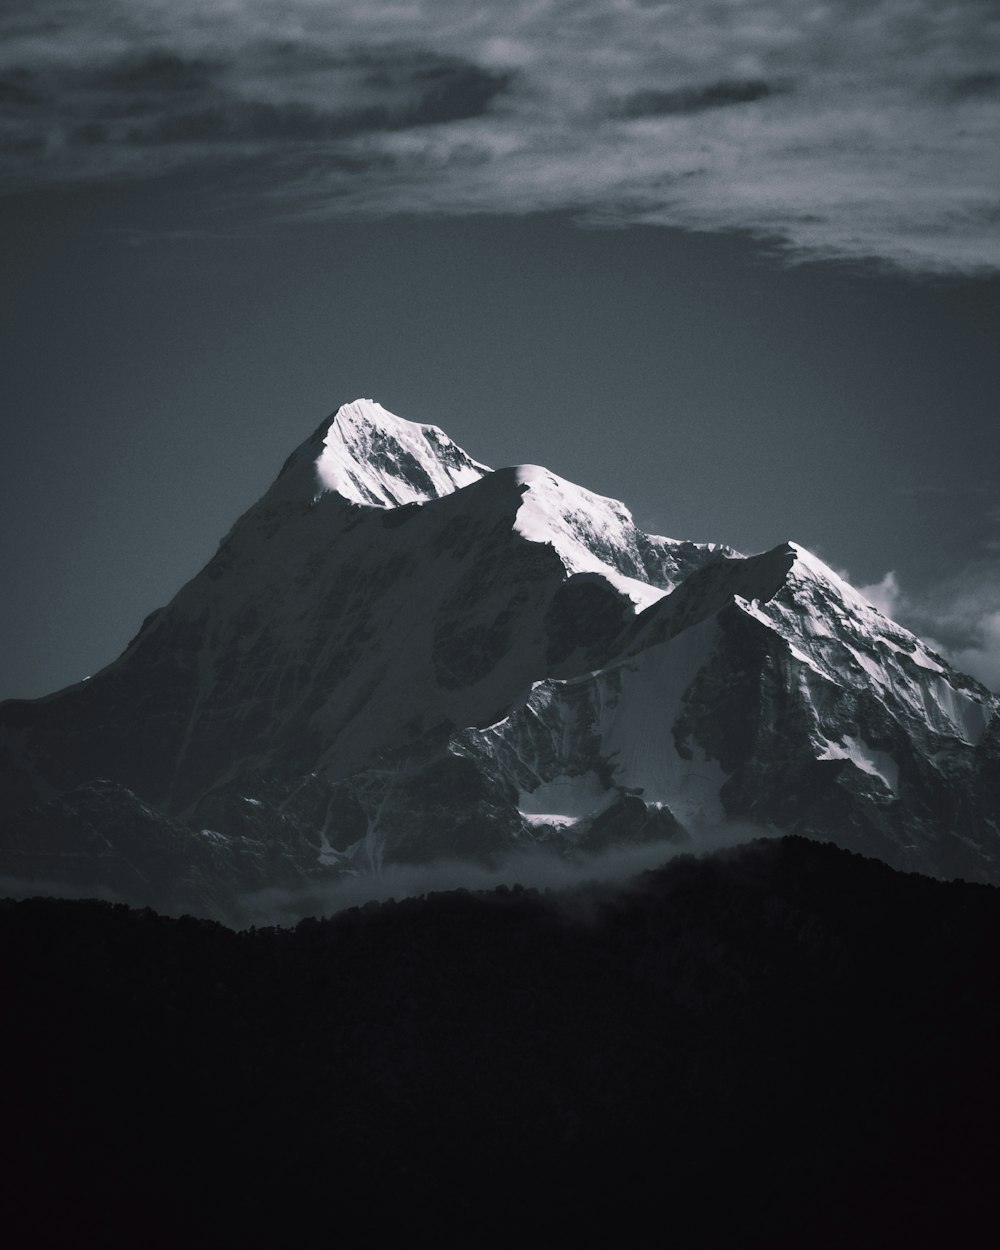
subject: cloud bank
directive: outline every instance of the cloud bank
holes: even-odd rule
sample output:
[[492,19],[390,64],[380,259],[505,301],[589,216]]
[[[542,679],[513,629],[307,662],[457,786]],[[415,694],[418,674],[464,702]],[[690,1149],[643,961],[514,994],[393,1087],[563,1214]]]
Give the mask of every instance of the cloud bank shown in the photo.
[[1000,118],[1000,15],[990,0],[832,0],[809,5],[787,0],[514,0],[500,7],[467,0],[204,0],[12,0],[0,16],[0,169],[7,188],[160,174],[197,165],[249,162],[255,198],[273,214],[327,216],[568,211],[598,225],[658,224],[701,230],[748,230],[783,242],[793,256],[869,258],[922,273],[1000,270],[1000,162],[995,157]]

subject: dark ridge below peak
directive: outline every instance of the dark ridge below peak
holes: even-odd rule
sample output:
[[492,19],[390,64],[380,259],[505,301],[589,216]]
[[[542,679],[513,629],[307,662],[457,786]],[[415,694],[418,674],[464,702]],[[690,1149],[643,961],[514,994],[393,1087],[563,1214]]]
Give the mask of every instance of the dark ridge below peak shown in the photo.
[[150,1246],[177,1246],[196,1227],[201,1244],[298,1245],[330,1214],[330,1176],[374,1231],[429,1226],[449,1244],[483,1221],[477,1241],[505,1245],[526,1216],[573,1236],[642,1239],[663,1220],[686,1246],[816,1247],[972,1244],[992,1217],[994,1131],[1000,1100],[995,1056],[1000,1034],[994,975],[1000,953],[1000,894],[992,887],[933,882],[818,843],[790,837],[672,863],[616,890],[455,892],[368,906],[291,929],[234,930],[104,903],[39,900],[0,904],[0,984],[6,1002],[19,1002],[0,1043],[7,1070],[18,1074],[5,1103],[6,1131],[18,1147],[7,1160],[5,1226],[20,1244],[61,1244],[81,1227],[101,1227],[104,1246],[132,1246],[138,1221]]

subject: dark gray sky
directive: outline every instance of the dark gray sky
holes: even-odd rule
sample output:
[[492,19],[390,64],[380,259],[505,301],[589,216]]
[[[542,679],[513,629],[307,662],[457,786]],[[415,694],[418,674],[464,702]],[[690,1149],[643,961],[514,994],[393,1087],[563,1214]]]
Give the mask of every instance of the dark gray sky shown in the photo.
[[339,402],[366,394],[406,418],[437,422],[475,457],[495,465],[531,461],[626,502],[646,529],[757,550],[791,537],[814,549],[975,674],[1000,686],[1000,258],[995,137],[1000,121],[996,10],[979,2],[831,4],[806,20],[798,4],[514,4],[500,15],[469,4],[321,6],[290,0],[280,4],[34,3],[0,15],[0,244],[3,250],[3,456],[0,462],[0,696],[37,696],[95,671],[119,652],[142,620],[202,565],[237,515],[263,491],[293,447]]

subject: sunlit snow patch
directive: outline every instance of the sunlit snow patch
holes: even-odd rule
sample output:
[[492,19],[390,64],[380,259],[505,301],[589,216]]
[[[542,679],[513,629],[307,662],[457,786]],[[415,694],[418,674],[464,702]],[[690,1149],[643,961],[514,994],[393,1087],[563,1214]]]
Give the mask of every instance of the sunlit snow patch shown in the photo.
[[898,793],[898,765],[891,754],[871,748],[861,737],[846,735],[838,742],[826,742],[822,751],[817,757],[821,760],[848,759],[861,770],[880,779],[894,795]]
[[530,541],[552,544],[570,573],[593,572],[604,577],[618,590],[628,596],[640,611],[664,596],[665,591],[624,572],[615,559],[630,558],[636,573],[643,571],[635,544],[635,527],[630,513],[620,501],[601,496],[560,478],[540,465],[522,465],[517,468],[517,482],[527,487],[515,521],[515,530]]

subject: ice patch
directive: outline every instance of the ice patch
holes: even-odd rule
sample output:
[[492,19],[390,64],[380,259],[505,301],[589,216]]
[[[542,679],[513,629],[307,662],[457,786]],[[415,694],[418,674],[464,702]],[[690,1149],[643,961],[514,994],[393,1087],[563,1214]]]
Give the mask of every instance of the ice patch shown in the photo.
[[898,765],[891,754],[871,748],[860,736],[845,735],[839,742],[827,741],[817,759],[849,759],[861,770],[880,779],[894,795],[898,795]]
[[324,867],[331,867],[340,865],[345,861],[346,857],[331,846],[328,839],[325,827],[320,834],[321,847],[318,856],[318,863]]
[[933,675],[921,684],[924,710],[933,728],[949,733],[955,733],[972,746],[977,746],[986,731],[991,715],[990,707],[974,696],[955,689],[943,678]]
[[228,837],[216,831],[208,829],[203,829],[199,831],[201,836],[214,843],[222,845],[228,845],[230,841]]
[[900,645],[887,637],[886,642],[889,647],[898,654],[907,655],[919,667],[942,674],[946,672],[945,668],[931,656],[924,646],[917,639],[912,651],[905,647]]

